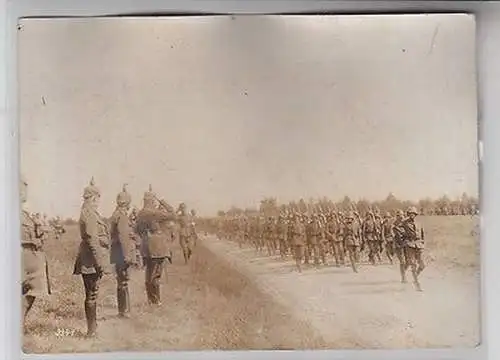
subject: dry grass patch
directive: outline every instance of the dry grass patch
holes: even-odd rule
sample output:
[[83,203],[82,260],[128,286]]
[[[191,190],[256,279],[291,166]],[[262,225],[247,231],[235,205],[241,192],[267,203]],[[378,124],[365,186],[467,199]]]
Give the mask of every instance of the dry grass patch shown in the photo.
[[[144,290],[144,272],[137,270],[132,271],[130,284],[132,319],[124,320],[116,318],[115,282],[113,275],[103,280],[99,297],[100,306],[98,310],[99,338],[88,340],[81,338],[86,326],[83,308],[83,287],[81,278],[72,275],[73,263],[79,242],[75,228],[71,228],[65,237],[57,243],[52,239],[47,245],[47,251],[50,261],[51,278],[55,292],[52,296],[37,300],[28,320],[29,335],[24,336],[23,348],[26,353],[68,353],[83,352],[224,349],[281,349],[328,348],[309,325],[293,318],[280,306],[272,302],[268,296],[263,294],[247,279],[204,247],[199,245],[189,266],[183,265],[180,250],[176,249],[174,264],[167,268],[168,276],[163,283],[162,296],[163,305],[159,308],[152,308],[147,305]],[[68,332],[64,337],[56,334],[61,330]]]

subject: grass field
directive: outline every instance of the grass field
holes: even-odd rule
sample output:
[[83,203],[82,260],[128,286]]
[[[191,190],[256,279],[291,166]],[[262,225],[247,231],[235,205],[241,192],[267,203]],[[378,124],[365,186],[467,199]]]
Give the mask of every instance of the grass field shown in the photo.
[[272,349],[323,348],[328,347],[308,324],[291,317],[284,308],[270,301],[269,297],[259,292],[251,282],[202,246],[198,246],[190,264],[184,266],[179,249],[175,249],[174,264],[167,267],[168,277],[162,286],[162,307],[153,309],[147,305],[143,282],[143,272],[137,269],[132,272],[130,287],[133,318],[125,320],[116,318],[115,283],[113,276],[103,279],[99,299],[101,306],[98,310],[99,339],[89,340],[81,338],[86,326],[83,308],[83,285],[80,277],[71,275],[73,263],[79,241],[75,228],[70,228],[60,242],[50,241],[46,249],[50,262],[50,269],[53,287],[56,293],[36,302],[27,322],[30,334],[24,336],[23,349],[25,353],[69,353],[73,352],[140,351],[217,349]]
[[[285,307],[274,302],[270,296],[261,292],[253,282],[203,245],[199,245],[190,264],[184,266],[179,248],[174,249],[174,264],[167,267],[168,278],[164,279],[162,294],[163,305],[159,308],[150,308],[147,304],[144,289],[144,275],[142,271],[132,270],[130,286],[133,318],[125,320],[116,318],[115,281],[113,275],[103,279],[99,296],[98,323],[99,338],[91,340],[81,338],[86,326],[83,308],[83,285],[80,277],[72,275],[73,263],[79,242],[77,228],[72,226],[59,242],[51,238],[46,247],[50,263],[51,280],[55,293],[36,302],[27,322],[30,333],[24,336],[23,347],[25,353],[52,353],[125,351],[195,350],[200,349],[283,349],[328,348],[335,347],[335,343],[325,341],[309,323],[295,316]],[[429,267],[477,271],[479,264],[478,218],[458,216],[454,217],[429,217],[420,219],[426,230],[426,257]]]
[[430,216],[426,217],[419,217],[418,219],[424,228],[426,237],[426,257],[430,265],[435,265],[447,268],[463,268],[475,270],[479,268],[480,255],[479,220],[478,216],[451,216],[447,217],[441,216]]

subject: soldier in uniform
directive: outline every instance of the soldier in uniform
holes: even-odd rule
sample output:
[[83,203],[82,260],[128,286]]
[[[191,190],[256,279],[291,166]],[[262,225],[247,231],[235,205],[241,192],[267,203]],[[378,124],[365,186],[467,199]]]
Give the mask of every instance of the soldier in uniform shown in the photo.
[[324,255],[320,253],[320,242],[323,236],[323,230],[319,219],[318,214],[314,213],[312,216],[311,220],[308,225],[307,230],[307,243],[309,250],[312,254],[314,259],[314,265],[319,266],[320,255]]
[[[23,313],[23,326],[26,332],[25,324],[27,316],[33,305],[37,297],[42,296],[45,290],[44,286],[44,275],[46,276],[44,269],[45,261],[45,255],[43,251],[43,240],[44,234],[40,223],[37,223],[27,210],[23,208],[21,212],[21,235],[22,265],[23,270],[22,281]],[[27,200],[27,189],[28,185],[25,178],[21,176],[20,193],[21,204],[24,208]]]
[[296,264],[297,270],[302,273],[301,263],[304,256],[304,252],[306,243],[306,228],[299,218],[298,214],[294,214],[291,221],[292,226],[291,233],[291,242],[293,249],[293,253]]
[[414,285],[417,291],[422,291],[422,289],[418,278],[420,274],[425,268],[425,264],[423,259],[424,241],[424,230],[422,226],[414,220],[418,214],[416,207],[410,207],[407,212],[407,219],[403,222],[405,246],[407,253],[407,261],[406,268],[411,267]]
[[116,200],[117,206],[110,220],[111,234],[111,255],[110,253],[111,264],[115,265],[117,285],[117,297],[119,317],[127,317],[130,310],[130,301],[128,283],[130,278],[129,273],[129,268],[135,264],[135,243],[132,236],[133,232],[128,214],[131,202],[131,197],[126,190],[126,186],[124,184],[122,192],[118,194]]
[[391,215],[388,211],[385,215],[384,220],[382,224],[382,241],[385,247],[386,253],[390,263],[393,264],[393,257],[395,252],[394,249],[394,243],[393,224],[394,220],[392,219]]
[[96,335],[97,323],[97,301],[100,279],[106,274],[110,274],[109,253],[109,231],[106,223],[98,212],[98,206],[100,198],[100,190],[95,186],[94,179],[92,178],[89,185],[84,189],[83,196],[83,202],[79,222],[81,241],[74,268],[73,275],[82,275],[85,291],[85,299],[84,304],[87,323],[87,337],[93,337]]
[[196,212],[193,208],[190,212],[189,235],[190,233],[191,242],[193,246],[193,248],[197,246],[196,245],[198,240],[198,235],[196,229]]
[[353,214],[349,214],[345,217],[345,221],[341,228],[341,235],[344,242],[345,249],[348,253],[352,269],[356,273],[358,272],[357,268],[357,264],[359,260],[358,254],[360,243],[360,238],[361,232],[359,226],[355,221]]
[[189,228],[190,219],[186,211],[186,205],[183,203],[181,203],[178,210],[177,219],[179,226],[179,235],[180,245],[182,249],[185,262],[187,264],[192,254],[191,239]]
[[276,227],[274,223],[274,219],[270,216],[269,216],[265,224],[264,234],[265,242],[267,249],[269,257],[270,256],[274,255],[276,251],[275,246],[275,241],[274,236],[275,238]]
[[369,260],[372,265],[376,265],[376,256],[379,251],[379,243],[378,238],[380,231],[376,222],[373,212],[369,211],[366,219],[363,223],[362,230],[363,241],[364,240],[368,246],[369,250]]
[[279,250],[281,259],[285,259],[286,257],[287,252],[288,232],[288,225],[286,220],[283,214],[280,214],[278,220],[277,229],[277,233],[279,246]]
[[377,209],[374,215],[376,226],[378,230],[377,239],[377,250],[378,250],[375,255],[376,255],[378,262],[381,263],[382,261],[381,255],[383,251],[384,247],[384,245],[382,237],[382,228],[383,220],[378,209]]
[[154,305],[161,305],[160,281],[163,273],[166,259],[171,259],[171,252],[169,247],[172,242],[172,235],[162,229],[162,225],[165,226],[175,215],[159,210],[156,205],[157,201],[156,195],[154,194],[150,185],[149,190],[144,195],[143,208],[137,213],[136,232],[140,237],[142,242],[141,251],[144,261],[146,269],[145,274],[145,284],[146,292],[149,304]]
[[338,267],[345,264],[344,251],[343,246],[342,239],[339,235],[339,223],[335,218],[334,213],[328,216],[326,228],[325,232],[333,255],[335,259],[336,266]]
[[398,210],[396,213],[396,218],[392,225],[392,231],[394,238],[394,250],[399,262],[401,281],[402,283],[406,283],[406,274],[407,264],[405,244],[405,230],[403,226],[405,220],[403,210]]

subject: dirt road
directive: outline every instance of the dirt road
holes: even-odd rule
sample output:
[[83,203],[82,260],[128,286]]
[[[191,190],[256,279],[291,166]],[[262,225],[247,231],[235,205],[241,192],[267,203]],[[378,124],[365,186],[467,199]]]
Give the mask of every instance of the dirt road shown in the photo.
[[479,341],[479,271],[430,264],[420,276],[424,292],[416,292],[411,283],[400,284],[398,265],[361,266],[359,273],[355,274],[348,268],[324,267],[319,269],[311,268],[300,274],[294,270],[293,262],[256,255],[255,249],[247,248],[240,249],[235,243],[222,241],[213,236],[204,238],[204,244],[216,254],[223,257],[256,282],[262,290],[272,295],[274,299],[287,307],[293,314],[308,320],[320,333],[326,342],[335,343],[337,348],[410,348],[423,347],[434,348],[457,347],[474,347]]

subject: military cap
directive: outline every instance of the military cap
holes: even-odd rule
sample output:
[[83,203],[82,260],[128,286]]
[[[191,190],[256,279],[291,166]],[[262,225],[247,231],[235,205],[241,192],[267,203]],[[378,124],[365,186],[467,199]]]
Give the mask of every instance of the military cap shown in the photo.
[[92,197],[100,195],[100,191],[95,185],[95,181],[93,176],[90,181],[88,186],[84,188],[83,194],[83,198],[86,199],[92,198]]
[[399,209],[398,211],[397,209],[396,215],[399,216],[404,216],[404,212],[403,211]]
[[131,197],[129,193],[127,192],[126,185],[128,184],[124,184],[122,190],[117,196],[117,197],[116,201],[119,206],[126,206],[130,204],[131,202]]
[[418,211],[417,211],[416,207],[412,206],[408,208],[407,213],[408,214],[413,214],[418,215]]
[[390,212],[386,212],[385,217],[391,217],[391,213]]

